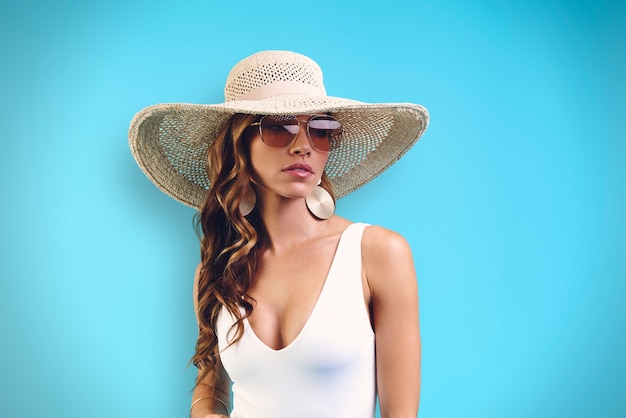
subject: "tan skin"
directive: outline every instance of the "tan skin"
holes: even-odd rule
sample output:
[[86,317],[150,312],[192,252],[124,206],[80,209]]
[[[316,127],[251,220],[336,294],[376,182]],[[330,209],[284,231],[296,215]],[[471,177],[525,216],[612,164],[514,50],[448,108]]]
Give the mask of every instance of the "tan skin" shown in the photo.
[[[286,347],[296,338],[312,311],[323,286],[342,232],[352,222],[334,215],[324,222],[314,218],[307,210],[304,199],[314,188],[321,176],[329,154],[317,151],[308,140],[305,128],[301,129],[295,140],[285,148],[274,148],[264,145],[257,129],[250,129],[250,154],[258,206],[269,236],[269,243],[261,253],[258,269],[248,293],[256,302],[248,321],[256,335],[269,347],[276,350]],[[382,418],[416,418],[419,404],[421,348],[419,330],[417,280],[409,244],[397,233],[376,226],[366,227],[362,242],[362,283],[364,302],[369,309],[371,322],[376,336],[377,386]],[[218,381],[213,395],[208,387],[199,386],[194,390],[193,399],[206,396],[217,396],[229,404],[230,380],[220,364]],[[218,403],[210,398],[195,404],[192,418],[217,418],[228,412]],[[295,172],[284,169],[295,163],[304,163],[310,167],[310,172]],[[194,288],[194,304],[197,300],[198,267]],[[303,122],[311,116],[302,115],[297,118]]]

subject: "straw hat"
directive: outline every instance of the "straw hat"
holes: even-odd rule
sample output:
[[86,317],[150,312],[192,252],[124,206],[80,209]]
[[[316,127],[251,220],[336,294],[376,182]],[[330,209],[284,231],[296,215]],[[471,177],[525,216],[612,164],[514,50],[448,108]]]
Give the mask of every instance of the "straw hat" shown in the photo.
[[344,130],[341,144],[330,152],[325,171],[332,182],[336,196],[340,198],[369,182],[399,159],[421,136],[427,127],[429,118],[427,110],[420,105],[405,103],[369,104],[353,100],[327,96],[320,67],[307,56],[288,51],[263,51],[248,57],[236,64],[227,77],[225,88],[225,104],[157,104],[143,109],[134,116],[129,129],[129,143],[133,156],[148,178],[165,193],[188,206],[198,208],[203,204],[209,185],[206,169],[207,152],[225,122],[236,113],[265,115],[270,114],[313,114],[329,112],[342,123]]

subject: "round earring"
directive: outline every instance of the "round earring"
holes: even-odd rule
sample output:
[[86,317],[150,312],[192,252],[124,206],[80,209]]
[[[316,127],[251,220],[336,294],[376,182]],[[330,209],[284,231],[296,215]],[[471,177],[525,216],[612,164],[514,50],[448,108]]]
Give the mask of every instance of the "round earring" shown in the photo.
[[249,185],[244,192],[241,200],[239,205],[239,209],[241,213],[244,217],[251,213],[254,208],[256,204],[256,194],[253,188]]
[[323,220],[329,218],[333,215],[335,208],[335,203],[329,192],[320,186],[321,179],[317,186],[305,199],[306,205],[309,211],[316,217]]

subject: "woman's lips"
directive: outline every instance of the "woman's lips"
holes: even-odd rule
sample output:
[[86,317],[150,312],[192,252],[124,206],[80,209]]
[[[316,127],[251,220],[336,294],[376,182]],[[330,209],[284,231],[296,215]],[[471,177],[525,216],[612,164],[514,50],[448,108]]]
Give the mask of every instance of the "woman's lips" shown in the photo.
[[285,173],[299,178],[307,178],[313,174],[313,170],[309,165],[305,164],[293,164],[281,170]]

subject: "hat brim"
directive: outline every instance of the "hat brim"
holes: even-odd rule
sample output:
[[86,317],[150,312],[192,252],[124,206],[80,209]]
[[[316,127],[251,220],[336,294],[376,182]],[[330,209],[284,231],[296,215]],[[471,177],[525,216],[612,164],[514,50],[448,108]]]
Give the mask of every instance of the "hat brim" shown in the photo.
[[211,105],[176,103],[152,105],[138,112],[132,120],[129,131],[129,142],[132,153],[138,164],[151,181],[165,193],[180,202],[197,209],[203,204],[209,185],[206,169],[207,153],[224,123],[234,114],[303,114],[330,113],[341,121],[344,129],[343,138],[338,148],[330,152],[325,172],[332,182],[336,198],[341,198],[369,182],[393,164],[417,142],[428,126],[429,116],[427,110],[419,105],[408,103],[369,104],[352,100],[327,96],[315,96],[300,94],[282,94],[261,100],[237,101]]

